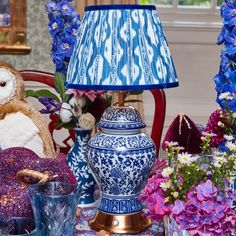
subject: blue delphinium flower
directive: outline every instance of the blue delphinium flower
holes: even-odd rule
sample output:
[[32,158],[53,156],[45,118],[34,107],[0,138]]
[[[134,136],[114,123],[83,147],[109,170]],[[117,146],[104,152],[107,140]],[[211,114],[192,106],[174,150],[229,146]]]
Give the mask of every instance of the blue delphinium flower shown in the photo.
[[78,14],[76,10],[68,3],[73,0],[51,0],[45,5],[48,16],[49,21],[48,25],[48,29],[51,35],[53,40],[52,45],[51,55],[54,63],[56,67],[56,72],[60,72],[66,74],[67,69],[68,65],[74,46],[76,38],[80,23],[80,19]]
[[[217,44],[224,44],[224,48],[221,53],[221,57],[220,68],[219,73],[213,78],[216,85],[217,97],[216,101],[222,109],[228,109],[236,113],[236,53],[236,0],[225,0],[221,7],[221,16],[223,19],[223,26],[221,31],[218,37]],[[230,99],[223,99],[221,95],[230,92]]]
[[224,24],[231,26],[235,26],[236,24],[236,1],[226,0],[224,1],[226,2],[222,5],[221,10],[221,15],[224,20]]

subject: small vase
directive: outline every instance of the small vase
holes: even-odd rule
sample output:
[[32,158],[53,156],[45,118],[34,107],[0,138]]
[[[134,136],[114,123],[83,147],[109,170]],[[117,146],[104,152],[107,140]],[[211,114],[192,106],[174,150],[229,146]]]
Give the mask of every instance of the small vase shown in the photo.
[[87,161],[87,145],[90,138],[90,134],[91,130],[84,130],[77,128],[75,129],[76,139],[68,154],[67,159],[67,164],[75,175],[78,185],[81,186],[82,190],[81,196],[79,202],[79,207],[90,207],[94,205],[95,204],[94,195],[94,191],[95,181]]
[[42,236],[65,236],[74,235],[74,229],[76,217],[76,210],[79,199],[81,192],[81,190],[79,186],[61,182],[47,182],[49,183],[32,185],[28,189],[28,191],[32,205],[33,210],[37,228],[42,231]]

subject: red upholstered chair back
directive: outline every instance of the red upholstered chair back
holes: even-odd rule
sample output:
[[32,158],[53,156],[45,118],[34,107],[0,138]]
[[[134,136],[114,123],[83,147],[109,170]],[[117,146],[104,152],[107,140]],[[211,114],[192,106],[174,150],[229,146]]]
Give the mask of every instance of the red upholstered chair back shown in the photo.
[[[73,130],[68,130],[64,129],[63,134],[66,137],[58,143],[55,139],[55,137],[54,133],[62,128],[58,127],[56,123],[56,118],[55,114],[50,114],[49,117],[50,121],[48,127],[51,134],[52,135],[55,146],[55,147],[59,147],[60,154],[61,153],[67,154],[71,146],[70,142],[72,144],[75,138],[75,134]],[[55,89],[54,78],[54,74],[39,71],[29,70],[21,70],[20,73],[24,80],[24,81],[28,81],[40,83],[41,85],[45,86],[45,85]]]
[[[151,90],[151,92],[154,98],[155,108],[153,123],[151,134],[151,138],[152,138],[156,146],[157,152],[157,157],[159,151],[162,133],[164,125],[165,116],[166,108],[166,102],[164,90]],[[28,81],[37,82],[55,89],[54,78],[54,74],[39,71],[29,70],[22,70],[20,72],[24,80],[24,81]],[[74,131],[72,130],[67,130],[68,134],[66,138],[62,141],[63,145],[59,145],[60,149],[60,152],[67,154],[70,148],[70,146],[69,141],[74,140],[75,136]],[[50,114],[49,119],[50,117],[49,129],[53,137],[53,135],[54,131],[59,129],[60,128],[56,127],[56,122],[55,124],[56,119],[54,114]],[[54,139],[55,144],[58,145],[55,141]]]
[[166,110],[166,99],[165,95],[164,90],[160,89],[161,90],[151,90],[152,94],[154,98],[155,108],[153,120],[152,130],[151,133],[151,137],[153,140],[156,146],[157,154],[157,158],[158,156],[159,150],[161,141],[162,133],[164,125]]

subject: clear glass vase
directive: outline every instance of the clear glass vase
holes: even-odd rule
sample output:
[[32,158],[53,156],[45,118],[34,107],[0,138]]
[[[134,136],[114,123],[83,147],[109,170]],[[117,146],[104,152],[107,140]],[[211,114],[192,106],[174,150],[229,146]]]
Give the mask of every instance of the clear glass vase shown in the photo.
[[[42,236],[65,236],[74,235],[74,228],[76,213],[77,206],[81,192],[77,185],[72,185],[67,183],[57,182],[48,182],[50,183],[43,184],[33,185],[28,188],[28,190],[32,205],[36,222],[36,225],[42,232]],[[37,222],[41,223],[37,225]]]

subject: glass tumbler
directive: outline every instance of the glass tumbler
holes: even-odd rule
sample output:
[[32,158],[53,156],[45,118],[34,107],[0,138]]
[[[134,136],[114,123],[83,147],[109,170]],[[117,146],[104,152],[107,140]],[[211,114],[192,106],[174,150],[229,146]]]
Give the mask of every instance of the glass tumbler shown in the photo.
[[[3,236],[15,235],[16,236],[43,236],[42,231],[38,228],[36,227],[35,220],[31,218],[23,217],[15,217],[6,220],[0,219],[0,235]],[[40,222],[37,224],[40,225]]]
[[[74,227],[76,215],[76,210],[79,199],[81,192],[80,188],[76,185],[60,182],[47,182],[49,183],[41,184],[31,185],[28,190],[32,205],[36,222],[36,226],[42,230],[43,236],[74,236]],[[42,224],[37,225],[37,222],[41,222]]]

